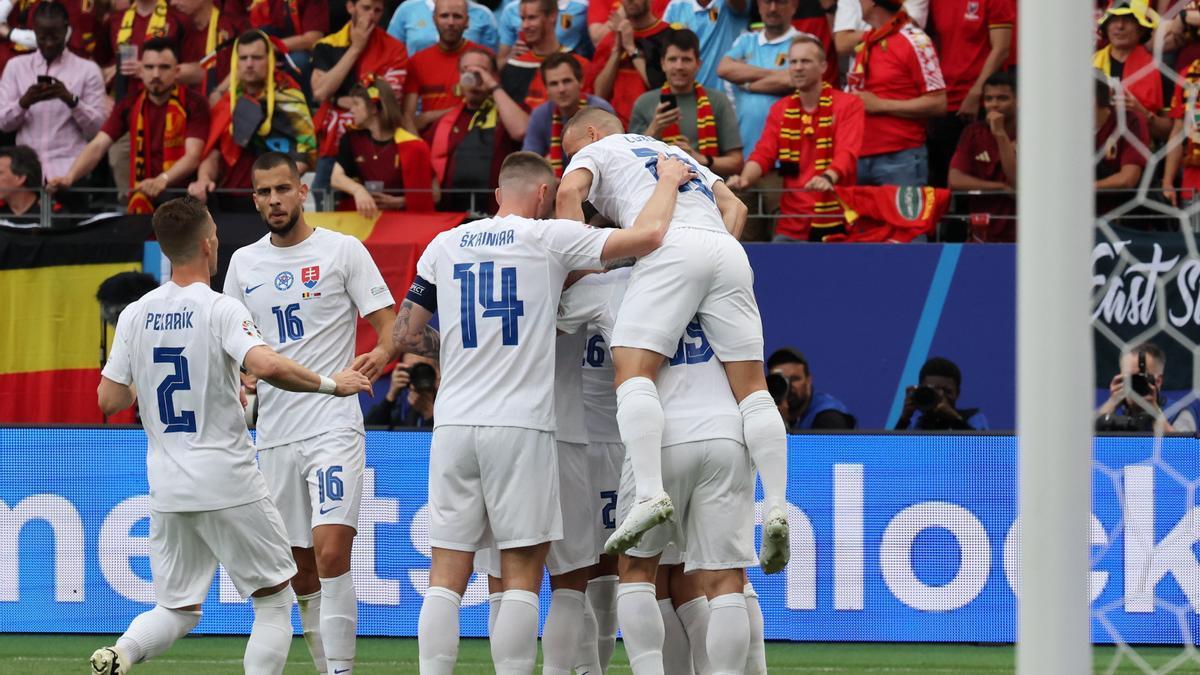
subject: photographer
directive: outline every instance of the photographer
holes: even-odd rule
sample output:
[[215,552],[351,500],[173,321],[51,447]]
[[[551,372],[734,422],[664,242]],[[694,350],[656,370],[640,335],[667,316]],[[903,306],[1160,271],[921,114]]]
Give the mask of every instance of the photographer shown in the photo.
[[[928,360],[922,367],[919,374],[919,385],[907,387],[903,411],[896,425],[895,430],[947,431],[954,430],[985,430],[989,427],[986,418],[977,408],[961,409],[956,407],[961,388],[962,376],[959,367],[950,360],[938,356]],[[918,411],[922,414],[913,424],[912,417]]]
[[789,430],[822,429],[855,429],[856,419],[842,402],[828,393],[814,392],[813,380],[807,360],[800,352],[791,348],[782,348],[772,353],[767,361],[768,387]]
[[1167,403],[1161,392],[1165,370],[1165,355],[1155,343],[1145,342],[1123,355],[1120,362],[1120,372],[1113,377],[1109,386],[1110,398],[1097,409],[1096,431],[1153,431],[1156,419],[1162,417],[1164,422],[1162,432],[1195,432],[1197,427],[1195,414],[1191,406],[1185,408],[1169,421],[1163,417],[1163,408]]
[[433,428],[434,406],[440,375],[430,359],[407,353],[392,371],[390,388],[385,397],[366,414],[364,424],[371,426]]

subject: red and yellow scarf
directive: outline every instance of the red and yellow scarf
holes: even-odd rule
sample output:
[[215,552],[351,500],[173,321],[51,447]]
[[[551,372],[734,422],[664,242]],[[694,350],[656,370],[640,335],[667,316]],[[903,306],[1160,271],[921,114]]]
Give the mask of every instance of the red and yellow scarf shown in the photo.
[[[145,37],[149,38],[165,36],[166,32],[166,25],[168,13],[168,6],[166,0],[158,0],[146,28]],[[132,37],[132,30],[137,15],[135,2],[123,14],[117,37],[117,45],[128,44]]]
[[1181,101],[1184,108],[1183,119],[1188,141],[1184,155],[1184,166],[1193,168],[1200,167],[1200,124],[1195,123],[1197,113],[1200,112],[1200,58],[1192,62],[1184,72],[1184,81]]
[[910,18],[906,11],[902,10],[896,14],[885,24],[866,33],[862,41],[856,48],[856,58],[850,74],[848,80],[850,90],[856,90],[861,88],[866,76],[866,70],[871,50],[877,43],[882,49],[887,50],[887,39],[898,33],[910,22]]
[[[176,85],[165,105],[165,115],[162,142],[162,152],[163,158],[161,171],[167,172],[185,153],[187,116],[186,103],[187,91],[182,85]],[[131,146],[130,163],[130,188],[149,177],[147,173],[151,160],[152,145],[149,141],[146,119],[146,106],[151,103],[144,88],[132,108],[133,119],[130,124],[130,142]],[[133,190],[130,195],[127,210],[130,214],[153,214],[154,208],[152,200],[140,191]]]
[[[698,83],[694,83],[694,92],[696,100],[696,118],[698,147],[697,151],[706,156],[715,157],[718,153],[717,131],[712,106],[703,86]],[[678,123],[665,127],[661,133],[663,142],[670,144],[686,141],[686,137],[681,133]],[[670,84],[664,84],[661,90],[662,94],[671,94]]]
[[[780,132],[778,155],[781,175],[799,176],[803,174],[798,165],[802,154],[801,149],[806,143],[813,142],[815,149],[813,156],[813,175],[819,175],[832,165],[834,150],[833,88],[827,82],[822,85],[818,106],[815,115],[805,112],[799,92],[792,93],[785,111]],[[843,224],[841,206],[833,193],[824,193],[815,201],[814,210],[816,216],[811,221],[811,227],[815,229],[837,227]]]
[[[549,151],[547,159],[554,170],[556,177],[561,178],[563,171],[564,155],[562,147],[562,136],[564,124],[560,109],[555,105],[551,125]],[[579,102],[579,111],[587,107],[587,96],[581,95]]]

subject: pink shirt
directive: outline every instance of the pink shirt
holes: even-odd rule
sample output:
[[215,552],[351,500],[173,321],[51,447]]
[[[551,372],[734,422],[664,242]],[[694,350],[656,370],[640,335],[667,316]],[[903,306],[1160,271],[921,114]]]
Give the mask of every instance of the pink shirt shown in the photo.
[[[48,179],[65,175],[91,138],[97,135],[108,115],[108,105],[101,71],[95,62],[83,59],[66,50],[53,64],[47,64],[39,50],[30,54],[15,57],[8,62],[0,79],[0,130],[8,132],[17,131],[16,143],[31,147],[37,154],[41,163],[43,176]],[[19,104],[19,99],[37,80],[38,75],[49,75],[62,81],[68,90],[80,98],[74,109],[57,99],[41,101],[24,110]]]

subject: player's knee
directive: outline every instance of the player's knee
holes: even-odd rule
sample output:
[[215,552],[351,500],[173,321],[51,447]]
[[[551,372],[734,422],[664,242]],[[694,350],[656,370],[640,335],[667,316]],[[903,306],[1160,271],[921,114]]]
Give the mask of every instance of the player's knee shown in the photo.
[[316,567],[320,578],[330,578],[340,576],[350,570],[351,556],[350,549],[320,550],[316,556]]

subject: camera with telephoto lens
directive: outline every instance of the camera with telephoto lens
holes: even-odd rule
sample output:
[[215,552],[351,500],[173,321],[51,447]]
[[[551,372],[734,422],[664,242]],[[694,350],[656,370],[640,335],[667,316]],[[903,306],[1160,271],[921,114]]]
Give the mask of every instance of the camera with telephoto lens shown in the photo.
[[418,392],[427,392],[434,391],[437,376],[436,371],[431,365],[424,363],[416,363],[409,368],[409,388]]
[[788,392],[790,387],[788,379],[779,373],[773,372],[768,375],[766,379],[768,391],[776,405],[781,404]]
[[1155,417],[1145,413],[1141,413],[1131,416],[1111,414],[1103,415],[1096,420],[1095,430],[1101,432],[1148,432],[1153,430]]
[[915,388],[912,394],[912,399],[913,403],[918,410],[923,413],[927,413],[931,411],[939,405],[942,399],[942,394],[938,389],[928,386],[922,385]]

